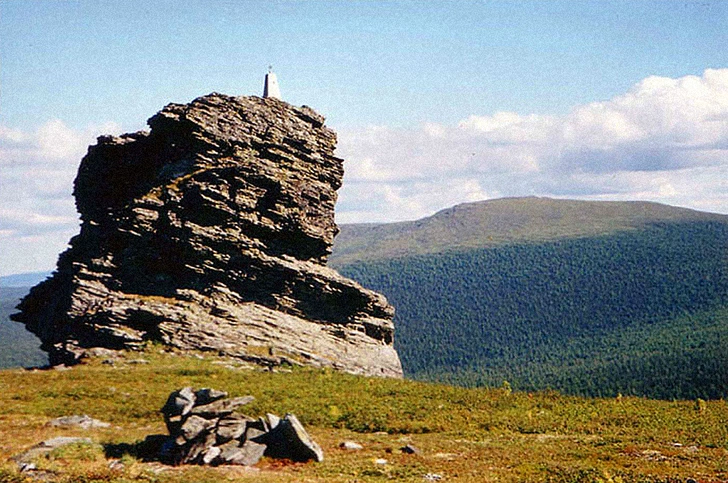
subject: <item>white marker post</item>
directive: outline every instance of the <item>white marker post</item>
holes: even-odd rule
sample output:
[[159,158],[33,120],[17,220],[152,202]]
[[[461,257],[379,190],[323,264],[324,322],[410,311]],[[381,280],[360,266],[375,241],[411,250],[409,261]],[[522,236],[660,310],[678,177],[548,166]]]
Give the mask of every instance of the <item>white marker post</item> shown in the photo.
[[263,96],[265,98],[272,98],[281,99],[281,94],[276,75],[272,70],[272,66],[269,66],[269,70],[265,77],[264,89]]

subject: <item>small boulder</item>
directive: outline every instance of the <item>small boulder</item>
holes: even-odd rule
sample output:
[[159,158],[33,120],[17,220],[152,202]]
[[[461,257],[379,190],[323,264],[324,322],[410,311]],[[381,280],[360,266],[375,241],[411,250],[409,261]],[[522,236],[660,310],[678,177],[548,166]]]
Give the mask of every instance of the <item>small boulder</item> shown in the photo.
[[312,460],[320,462],[324,459],[323,451],[319,445],[311,438],[295,415],[291,414],[287,414],[279,423],[275,428],[270,431],[267,435],[268,450],[265,454],[279,458],[287,458],[296,461],[307,461]]
[[202,458],[202,464],[210,465],[221,453],[223,451],[217,446],[212,446],[205,452]]
[[191,415],[180,428],[180,434],[186,441],[190,441],[198,437],[202,433],[209,430],[215,426],[215,422],[203,418],[195,415]]
[[276,415],[269,413],[267,413],[264,420],[267,424],[268,430],[271,430],[277,427],[280,422],[281,418]]
[[409,444],[399,449],[401,452],[407,454],[419,454],[420,452],[417,448],[410,444]]
[[356,451],[364,449],[362,448],[364,447],[360,444],[352,441],[344,441],[339,444],[339,448],[349,451]]

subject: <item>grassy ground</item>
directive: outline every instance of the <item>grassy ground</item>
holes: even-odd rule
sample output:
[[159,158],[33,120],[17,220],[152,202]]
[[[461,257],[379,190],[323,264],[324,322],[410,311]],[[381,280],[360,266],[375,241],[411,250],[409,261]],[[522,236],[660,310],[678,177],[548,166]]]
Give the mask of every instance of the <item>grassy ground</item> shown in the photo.
[[[69,370],[28,371],[14,370],[0,371],[0,482],[31,481],[9,458],[48,438],[59,436],[89,436],[95,444],[66,447],[36,461],[47,481],[74,482],[339,482],[436,481],[509,482],[521,481],[536,482],[719,482],[728,481],[728,406],[725,401],[658,401],[635,398],[593,399],[567,397],[551,392],[529,394],[512,392],[506,387],[495,389],[467,389],[433,384],[353,376],[326,371],[303,369],[275,373],[239,368],[208,358],[159,353],[155,350],[109,365],[97,360]],[[252,394],[257,400],[246,410],[250,415],[295,413],[325,450],[325,462],[303,464],[264,459],[255,468],[227,467],[169,467],[144,459],[142,441],[147,435],[165,433],[159,410],[170,391],[187,385],[222,389],[234,396]],[[113,424],[108,428],[86,430],[53,428],[46,423],[54,417],[83,413]],[[365,446],[362,451],[345,451],[337,447],[343,440],[353,440]],[[399,450],[409,443],[420,451],[409,455]],[[150,363],[133,363],[141,356]]]

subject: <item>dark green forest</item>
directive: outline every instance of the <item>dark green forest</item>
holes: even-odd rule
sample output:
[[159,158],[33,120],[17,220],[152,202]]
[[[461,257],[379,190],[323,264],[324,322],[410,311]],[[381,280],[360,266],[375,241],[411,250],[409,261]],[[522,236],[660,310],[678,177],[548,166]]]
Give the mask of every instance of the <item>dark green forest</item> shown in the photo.
[[395,344],[408,377],[467,385],[501,386],[504,380],[518,390],[557,389],[567,393],[592,396],[638,395],[659,398],[718,398],[728,396],[728,223],[717,221],[654,223],[646,227],[607,235],[542,242],[514,243],[491,247],[350,263],[338,267],[341,273],[385,294],[397,311]]

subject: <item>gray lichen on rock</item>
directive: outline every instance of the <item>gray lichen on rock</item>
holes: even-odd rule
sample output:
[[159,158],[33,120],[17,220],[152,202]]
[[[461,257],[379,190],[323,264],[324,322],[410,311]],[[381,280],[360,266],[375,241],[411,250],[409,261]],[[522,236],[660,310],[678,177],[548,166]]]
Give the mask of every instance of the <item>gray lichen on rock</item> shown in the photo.
[[343,175],[343,161],[334,155],[336,135],[313,110],[268,98],[227,96],[213,93],[185,105],[171,104],[148,120],[150,131],[100,137],[81,162],[73,191],[82,222],[81,230],[61,256],[53,276],[30,291],[14,317],[40,338],[52,364],[76,362],[92,348],[135,349],[152,340],[177,348],[210,351],[266,365],[286,363],[330,367],[358,374],[401,376],[401,366],[393,345],[393,310],[384,297],[345,278],[325,265],[338,229],[334,221],[334,207]]

